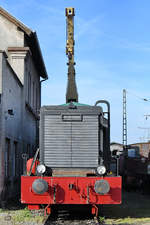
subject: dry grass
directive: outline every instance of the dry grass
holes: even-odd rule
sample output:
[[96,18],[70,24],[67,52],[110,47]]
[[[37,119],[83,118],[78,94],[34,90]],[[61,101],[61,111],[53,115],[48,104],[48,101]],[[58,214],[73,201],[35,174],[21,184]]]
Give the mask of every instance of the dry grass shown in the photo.
[[6,222],[7,220],[13,223],[14,224],[22,224],[28,222],[33,222],[38,224],[38,223],[42,224],[42,223],[45,219],[44,214],[43,216],[37,215],[32,214],[31,211],[30,211],[26,208],[22,209],[14,210],[6,209],[8,210],[2,210],[1,208],[0,213],[0,223],[1,225],[3,220],[4,221]]

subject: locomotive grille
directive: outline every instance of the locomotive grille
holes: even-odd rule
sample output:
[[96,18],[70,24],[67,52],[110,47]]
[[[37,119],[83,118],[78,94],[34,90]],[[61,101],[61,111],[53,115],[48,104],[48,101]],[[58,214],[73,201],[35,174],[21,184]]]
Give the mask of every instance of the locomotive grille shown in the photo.
[[96,167],[98,164],[98,156],[99,146],[98,140],[99,124],[98,115],[76,115],[58,114],[60,115],[45,114],[43,118],[42,134],[42,142],[39,147],[43,149],[43,156],[42,154],[43,161],[45,165],[52,168],[67,167],[77,168],[78,167]]

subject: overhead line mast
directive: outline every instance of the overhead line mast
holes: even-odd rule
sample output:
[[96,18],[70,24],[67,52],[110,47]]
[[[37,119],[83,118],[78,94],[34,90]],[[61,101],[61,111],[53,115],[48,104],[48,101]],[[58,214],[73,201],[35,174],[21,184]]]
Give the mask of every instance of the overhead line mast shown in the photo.
[[68,57],[68,64],[67,62],[68,68],[68,81],[67,86],[66,99],[66,103],[71,102],[78,102],[78,96],[76,84],[75,77],[75,70],[74,53],[74,47],[75,43],[74,38],[74,20],[75,12],[74,8],[68,7],[70,8],[66,8],[65,13],[66,11],[66,24],[67,28],[66,33],[66,54]]
[[123,133],[122,140],[123,138],[122,143],[123,141],[122,145],[123,143],[123,148],[125,149],[127,145],[127,118],[126,103],[126,91],[127,90],[123,89]]
[[[124,88],[123,91],[123,126],[122,130],[123,130],[122,136],[122,140],[123,148],[125,149],[127,146],[127,108],[126,110],[127,105],[127,101],[126,94],[128,93],[142,100],[147,102],[150,101],[149,99],[145,98],[143,98],[126,90]],[[146,116],[146,120],[150,115],[143,115]]]

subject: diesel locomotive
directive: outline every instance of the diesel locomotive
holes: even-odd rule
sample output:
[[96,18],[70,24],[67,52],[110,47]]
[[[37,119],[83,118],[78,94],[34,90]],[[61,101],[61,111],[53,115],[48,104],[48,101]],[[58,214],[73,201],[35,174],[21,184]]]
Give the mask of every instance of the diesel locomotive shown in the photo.
[[[97,101],[94,106],[79,103],[75,77],[74,46],[74,8],[66,8],[67,34],[66,53],[68,57],[68,81],[66,97],[66,104],[54,106],[43,106],[40,111],[40,135],[39,148],[33,158],[28,160],[27,165],[27,174],[21,177],[21,202],[28,205],[29,210],[40,209],[41,205],[45,205],[45,213],[50,214],[52,205],[73,205],[77,204],[84,205],[90,205],[93,214],[97,214],[98,210],[97,206],[103,204],[121,204],[121,177],[116,174],[112,174],[110,170],[111,157],[110,152],[110,106],[108,102],[104,100]],[[105,112],[102,107],[105,105]]]

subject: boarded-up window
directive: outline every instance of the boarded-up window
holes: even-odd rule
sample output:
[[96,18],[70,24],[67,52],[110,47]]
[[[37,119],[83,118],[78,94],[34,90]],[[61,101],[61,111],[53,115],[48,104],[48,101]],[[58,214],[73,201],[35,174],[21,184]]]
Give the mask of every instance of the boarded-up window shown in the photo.
[[36,88],[36,111],[38,111],[39,107],[39,91],[37,86]]
[[5,173],[6,177],[10,177],[11,175],[11,150],[10,143],[10,139],[6,138],[5,149]]
[[20,170],[19,165],[19,156],[18,152],[19,154],[18,149],[18,144],[15,140],[14,145],[14,155],[13,159],[14,165],[14,176],[18,176],[19,174],[19,168]]
[[28,78],[28,103],[31,104],[31,75],[29,71]]
[[35,82],[33,82],[32,87],[32,106],[34,110],[35,107]]
[[30,152],[30,144],[27,144],[27,154],[29,158],[30,156],[31,153]]

